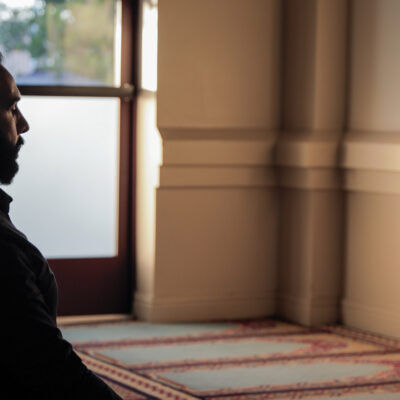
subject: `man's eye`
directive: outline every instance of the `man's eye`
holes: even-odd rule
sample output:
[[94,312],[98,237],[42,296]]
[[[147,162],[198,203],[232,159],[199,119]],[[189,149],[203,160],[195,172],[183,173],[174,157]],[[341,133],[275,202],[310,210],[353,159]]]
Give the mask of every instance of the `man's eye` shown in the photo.
[[18,109],[16,105],[11,107],[11,111],[14,115],[16,113]]

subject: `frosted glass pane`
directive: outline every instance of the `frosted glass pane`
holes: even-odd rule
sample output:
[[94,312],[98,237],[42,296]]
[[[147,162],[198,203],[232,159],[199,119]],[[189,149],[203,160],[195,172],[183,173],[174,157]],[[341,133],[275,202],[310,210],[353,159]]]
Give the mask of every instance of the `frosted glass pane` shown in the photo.
[[32,128],[24,135],[25,143],[20,152],[18,160],[20,169],[12,184],[4,189],[14,198],[10,215],[15,225],[49,258],[98,257],[109,257],[117,255],[118,208],[119,140],[119,99],[100,98],[59,98],[25,96],[19,106]]

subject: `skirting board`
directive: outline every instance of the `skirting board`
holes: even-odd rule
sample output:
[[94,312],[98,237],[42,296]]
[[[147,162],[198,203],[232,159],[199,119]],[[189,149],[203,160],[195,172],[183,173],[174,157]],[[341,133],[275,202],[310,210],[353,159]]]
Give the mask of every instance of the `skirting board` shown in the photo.
[[303,325],[312,326],[319,326],[338,322],[339,318],[339,308],[337,299],[328,298],[314,299],[285,295],[280,295],[278,301],[278,316]]
[[359,303],[348,300],[343,300],[342,307],[343,323],[348,326],[354,328],[367,331],[376,334],[381,334],[400,339],[400,312],[387,309],[382,307],[378,307]]
[[86,315],[64,316],[57,316],[57,324],[60,324],[64,326],[72,325],[76,324],[93,323],[104,323],[116,321],[128,320],[132,320],[133,316],[130,314],[98,314],[94,315]]
[[160,298],[150,298],[137,293],[135,296],[134,307],[134,314],[139,320],[143,320],[151,322],[184,322],[256,318],[267,317],[275,314],[275,293],[269,293],[255,296],[253,295],[206,297],[198,298],[192,297],[176,298],[170,298],[166,297]]

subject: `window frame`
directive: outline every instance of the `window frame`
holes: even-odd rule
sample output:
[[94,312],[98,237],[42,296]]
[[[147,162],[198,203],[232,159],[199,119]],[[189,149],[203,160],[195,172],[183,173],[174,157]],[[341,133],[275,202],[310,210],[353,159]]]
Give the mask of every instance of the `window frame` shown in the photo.
[[120,158],[119,164],[118,215],[118,253],[116,257],[104,258],[67,258],[47,259],[56,277],[59,287],[59,315],[80,315],[95,314],[128,313],[132,310],[132,297],[134,282],[135,216],[135,187],[133,183],[136,174],[135,161],[135,119],[136,101],[135,84],[137,80],[137,32],[138,0],[121,0],[121,81],[121,86],[18,85],[21,95],[26,96],[100,97],[120,98],[119,147]]

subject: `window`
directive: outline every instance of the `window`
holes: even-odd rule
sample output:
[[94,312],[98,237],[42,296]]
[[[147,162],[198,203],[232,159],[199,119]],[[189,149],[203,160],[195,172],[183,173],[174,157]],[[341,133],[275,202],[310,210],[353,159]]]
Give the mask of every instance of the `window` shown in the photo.
[[[135,17],[135,2],[126,0],[0,0],[0,49],[6,57],[4,63],[14,76],[22,94],[21,109],[32,128],[25,136],[25,144],[19,156],[20,171],[7,191],[14,199],[11,215],[14,222],[47,257],[56,275],[60,289],[61,312],[65,314],[101,313],[126,311],[129,295],[130,212],[131,158],[132,139],[131,118],[133,89],[132,54],[132,22]],[[105,288],[114,299],[102,301]]]

